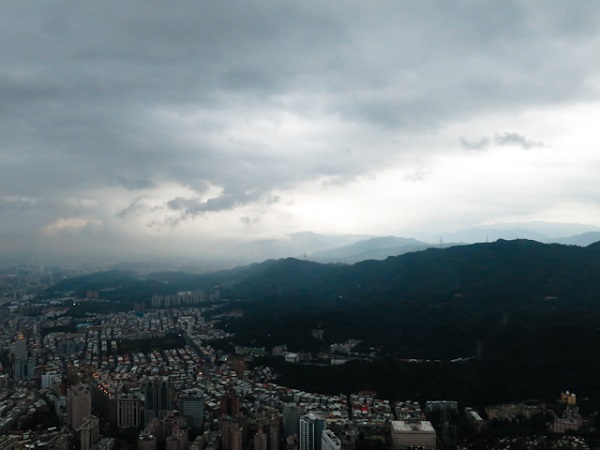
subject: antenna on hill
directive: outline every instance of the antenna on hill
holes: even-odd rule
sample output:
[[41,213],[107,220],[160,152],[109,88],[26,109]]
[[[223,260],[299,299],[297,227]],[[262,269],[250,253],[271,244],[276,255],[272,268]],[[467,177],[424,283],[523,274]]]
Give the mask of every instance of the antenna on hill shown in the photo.
[[444,243],[443,240],[443,236],[441,236],[439,242],[440,248],[442,248]]

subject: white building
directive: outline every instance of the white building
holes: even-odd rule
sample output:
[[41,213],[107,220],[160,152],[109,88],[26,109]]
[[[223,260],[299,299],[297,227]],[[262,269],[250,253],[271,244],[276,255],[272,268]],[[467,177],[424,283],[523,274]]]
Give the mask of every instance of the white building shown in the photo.
[[82,425],[78,429],[79,434],[80,438],[80,446],[81,450],[90,450],[98,443],[99,439],[99,420],[97,416],[90,415],[82,419]]
[[410,420],[412,421],[391,421],[391,434],[394,450],[401,450],[416,447],[420,447],[427,450],[432,450],[436,449],[436,433],[430,422],[424,421]]
[[299,450],[321,450],[321,440],[322,433],[325,429],[325,420],[321,417],[317,417],[315,414],[311,413],[301,417],[299,421]]
[[341,450],[341,442],[334,433],[330,430],[325,429],[322,433],[321,442],[321,450]]
[[287,353],[284,358],[285,362],[293,363],[297,363],[299,362],[299,358],[298,354],[294,353]]

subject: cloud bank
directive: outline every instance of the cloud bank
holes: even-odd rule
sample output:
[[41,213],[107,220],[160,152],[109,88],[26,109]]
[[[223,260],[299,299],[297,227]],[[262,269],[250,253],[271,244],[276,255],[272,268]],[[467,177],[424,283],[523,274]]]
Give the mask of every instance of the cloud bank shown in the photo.
[[[4,4],[0,22],[0,36],[10,44],[0,49],[0,123],[2,175],[0,179],[0,251],[13,255],[97,253],[116,258],[149,253],[158,254],[208,250],[224,240],[279,236],[305,229],[333,233],[413,233],[434,222],[442,229],[507,218],[568,219],[600,223],[596,193],[587,186],[600,162],[587,144],[598,103],[600,34],[596,20],[600,7],[595,1],[567,5],[509,1],[500,5],[459,1],[450,6],[442,2],[343,4],[328,1],[195,3],[96,2],[76,4],[53,0],[42,5],[13,1]],[[492,158],[496,167],[517,163],[530,174],[515,174],[531,197],[515,200],[514,187],[492,184],[493,174],[482,180],[477,164],[489,165]],[[548,192],[549,176],[553,177],[553,202],[539,202],[536,197]],[[450,208],[450,197],[471,208]],[[507,151],[501,158],[491,151],[497,146]],[[512,154],[512,150],[528,150],[527,155]],[[508,194],[514,203],[501,201]]]

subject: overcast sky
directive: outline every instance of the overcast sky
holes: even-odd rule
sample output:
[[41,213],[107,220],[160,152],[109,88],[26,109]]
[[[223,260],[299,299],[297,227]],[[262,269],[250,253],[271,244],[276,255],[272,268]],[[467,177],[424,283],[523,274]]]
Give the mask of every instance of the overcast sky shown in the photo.
[[142,255],[211,254],[222,240],[278,238],[304,229],[327,234],[361,233],[423,238],[468,227],[499,222],[542,220],[600,225],[600,2],[517,1],[488,2],[466,1],[176,1],[2,2],[0,22],[0,252],[5,255],[88,254],[132,258]]

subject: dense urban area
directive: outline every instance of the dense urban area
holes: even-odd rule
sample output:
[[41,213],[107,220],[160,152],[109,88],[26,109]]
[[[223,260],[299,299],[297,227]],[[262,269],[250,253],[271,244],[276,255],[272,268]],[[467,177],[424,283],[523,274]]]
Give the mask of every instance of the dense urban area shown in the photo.
[[[228,319],[245,314],[243,309],[222,309],[229,301],[218,289],[181,292],[175,295],[156,295],[134,304],[132,310],[115,312],[109,300],[92,290],[79,297],[66,292],[59,298],[45,299],[36,295],[47,286],[40,276],[15,271],[3,273],[0,312],[1,373],[0,378],[0,450],[26,449],[81,450],[123,448],[145,450],[284,450],[443,449],[598,448],[596,410],[580,407],[587,393],[551,392],[552,402],[529,399],[514,403],[490,405],[464,405],[451,398],[381,398],[372,390],[331,394],[308,392],[283,384],[279,373],[265,362],[275,359],[290,367],[307,365],[334,366],[346,364],[351,358],[375,359],[376,351],[361,355],[354,351],[359,339],[338,342],[317,355],[301,348],[288,348],[286,341],[270,348],[229,344]],[[314,329],[311,336],[318,339],[323,330]],[[416,359],[405,364],[420,364]]]

